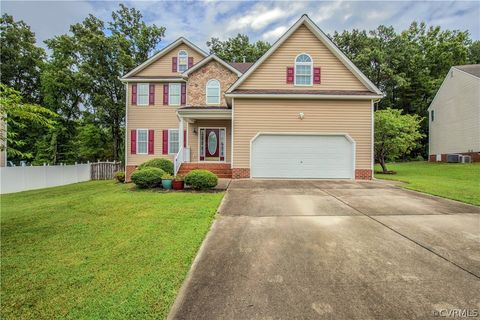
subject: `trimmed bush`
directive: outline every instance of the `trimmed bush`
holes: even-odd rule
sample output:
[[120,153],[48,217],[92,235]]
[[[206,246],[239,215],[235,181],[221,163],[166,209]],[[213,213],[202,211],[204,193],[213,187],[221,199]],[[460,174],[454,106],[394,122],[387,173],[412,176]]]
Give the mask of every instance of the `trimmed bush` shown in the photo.
[[210,189],[214,187],[218,184],[218,177],[210,171],[197,169],[198,170],[193,170],[188,173],[185,177],[185,183],[190,186],[194,189],[201,190]]
[[125,182],[125,172],[123,171],[119,171],[115,173],[114,178],[115,179],[119,182],[121,183]]
[[174,169],[174,167],[173,162],[167,159],[157,158],[158,159],[153,159],[143,163],[137,169],[141,170],[148,167],[152,167],[161,169],[165,172],[169,174],[173,175]]
[[157,187],[161,185],[162,177],[165,173],[162,169],[151,167],[149,168],[145,168],[141,170],[137,170],[132,173],[131,180],[140,188],[153,188]]

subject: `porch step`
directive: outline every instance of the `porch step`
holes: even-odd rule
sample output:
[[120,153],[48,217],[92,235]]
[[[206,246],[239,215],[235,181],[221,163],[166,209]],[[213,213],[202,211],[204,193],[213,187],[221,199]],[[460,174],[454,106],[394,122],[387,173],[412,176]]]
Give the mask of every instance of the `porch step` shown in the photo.
[[208,170],[214,173],[220,178],[232,178],[232,171],[230,167],[230,164],[220,163],[183,163],[180,168],[178,172],[179,175],[185,175],[192,170],[199,169],[203,169]]

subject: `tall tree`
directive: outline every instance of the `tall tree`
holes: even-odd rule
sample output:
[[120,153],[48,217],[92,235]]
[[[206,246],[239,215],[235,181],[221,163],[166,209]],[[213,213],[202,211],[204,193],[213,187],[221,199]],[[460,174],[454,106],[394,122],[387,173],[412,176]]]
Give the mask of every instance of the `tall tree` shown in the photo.
[[32,103],[40,103],[40,70],[45,54],[44,50],[36,45],[35,35],[23,21],[14,21],[13,17],[4,13],[0,19],[0,63],[1,82],[19,91],[25,101]]
[[251,44],[248,36],[243,34],[239,34],[235,37],[224,41],[219,40],[219,38],[212,38],[206,43],[210,50],[210,53],[214,53],[222,59],[229,62],[255,62],[272,46],[267,42],[259,40]]
[[32,153],[23,151],[19,147],[25,146],[26,142],[19,135],[17,131],[31,125],[35,125],[49,128],[53,127],[56,114],[48,109],[36,104],[26,103],[22,100],[21,93],[13,88],[9,87],[4,84],[0,83],[0,150],[4,151],[8,145],[8,155],[17,156],[24,158],[32,158]]
[[[42,76],[43,86],[49,106],[57,109],[64,124],[57,131],[52,131],[50,136],[46,136],[41,145],[48,147],[56,155],[53,161],[78,156],[79,136],[93,136],[85,133],[87,126],[85,121],[91,121],[102,131],[106,129],[111,140],[109,153],[117,161],[122,153],[124,116],[125,116],[125,85],[120,82],[119,78],[137,65],[143,62],[164,36],[165,27],[149,26],[144,22],[139,11],[121,4],[119,10],[112,12],[112,20],[107,23],[90,14],[83,22],[72,25],[70,29],[71,35],[63,35],[47,41],[47,44],[53,53]],[[75,131],[81,122],[75,121],[82,115],[81,110],[87,110],[92,114],[81,123],[80,131]],[[99,155],[96,151],[88,152],[84,150],[82,155],[94,154]],[[74,156],[69,152],[73,149],[78,151]],[[45,158],[44,152],[40,158]]]
[[476,40],[471,43],[468,49],[468,54],[469,58],[468,59],[470,64],[480,64],[480,40]]

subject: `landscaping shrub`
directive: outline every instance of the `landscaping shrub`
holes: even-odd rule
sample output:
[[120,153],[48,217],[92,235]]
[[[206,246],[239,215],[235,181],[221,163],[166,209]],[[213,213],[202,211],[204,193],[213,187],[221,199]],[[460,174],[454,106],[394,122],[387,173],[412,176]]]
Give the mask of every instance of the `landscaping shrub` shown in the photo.
[[125,182],[125,172],[123,171],[119,171],[115,173],[114,178],[115,179],[119,182],[121,183]]
[[157,187],[161,185],[162,177],[165,173],[162,169],[153,167],[149,167],[151,168],[146,168],[139,170],[134,171],[131,177],[132,181],[140,188],[152,188]]
[[206,170],[191,170],[185,177],[185,183],[190,186],[194,189],[201,190],[208,189],[212,188],[216,186],[218,182],[218,177],[210,171]]
[[158,159],[153,159],[143,163],[137,169],[141,170],[148,167],[152,167],[161,169],[165,172],[169,174],[173,175],[174,170],[174,166],[172,161],[166,159],[156,158]]

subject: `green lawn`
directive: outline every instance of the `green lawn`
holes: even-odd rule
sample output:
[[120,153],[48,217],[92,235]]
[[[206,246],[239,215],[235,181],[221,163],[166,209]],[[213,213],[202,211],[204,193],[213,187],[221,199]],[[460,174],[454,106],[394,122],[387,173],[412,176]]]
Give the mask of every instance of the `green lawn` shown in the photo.
[[146,191],[138,191],[132,185],[116,184],[110,181],[93,181],[71,185],[1,196],[1,319],[46,319],[59,318],[84,319],[165,318],[170,308],[203,239],[210,226],[224,193],[205,193]]
[[[406,182],[405,188],[419,191],[472,204],[480,205],[480,163],[466,164],[436,163],[426,162],[409,162],[403,163],[387,164],[389,170],[397,171],[397,175],[388,175],[375,173],[375,177],[381,179],[396,180]],[[378,164],[375,168],[376,172],[382,170]]]

